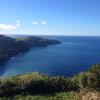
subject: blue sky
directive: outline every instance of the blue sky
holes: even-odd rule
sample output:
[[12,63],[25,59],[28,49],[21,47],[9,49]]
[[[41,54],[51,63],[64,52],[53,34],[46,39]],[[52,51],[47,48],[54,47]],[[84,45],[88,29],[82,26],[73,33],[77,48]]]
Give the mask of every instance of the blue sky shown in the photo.
[[0,0],[0,33],[3,34],[24,34],[43,35],[92,35],[90,36],[95,35],[100,36],[100,0]]

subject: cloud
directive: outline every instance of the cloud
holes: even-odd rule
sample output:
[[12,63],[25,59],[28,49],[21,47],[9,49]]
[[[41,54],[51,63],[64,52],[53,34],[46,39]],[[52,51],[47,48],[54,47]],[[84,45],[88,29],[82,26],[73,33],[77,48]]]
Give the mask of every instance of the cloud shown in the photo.
[[17,30],[18,29],[20,25],[20,21],[18,19],[16,23],[17,24],[12,24],[0,23],[0,30],[5,30],[3,31],[10,30],[8,31],[13,30]]
[[45,21],[33,21],[32,23],[33,25],[42,24],[42,25],[48,23]]
[[19,27],[18,26],[9,24],[1,23],[0,26],[0,30],[15,30]]
[[33,21],[32,23],[33,25],[37,25],[39,23],[37,21]]
[[46,21],[42,21],[41,24],[46,24],[47,22]]
[[16,25],[19,26],[20,26],[20,20],[17,20]]

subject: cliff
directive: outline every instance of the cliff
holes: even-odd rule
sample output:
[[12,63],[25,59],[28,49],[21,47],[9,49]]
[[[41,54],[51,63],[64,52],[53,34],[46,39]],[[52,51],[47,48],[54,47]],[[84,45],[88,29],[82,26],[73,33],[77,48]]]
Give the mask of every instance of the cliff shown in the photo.
[[13,38],[2,35],[0,35],[0,63],[4,63],[9,60],[9,59],[17,54],[19,54],[19,53],[28,51],[31,47],[36,46],[47,46],[53,44],[59,44],[60,42],[61,41],[46,39],[38,37],[30,37],[32,36],[22,38],[18,37],[20,38]]

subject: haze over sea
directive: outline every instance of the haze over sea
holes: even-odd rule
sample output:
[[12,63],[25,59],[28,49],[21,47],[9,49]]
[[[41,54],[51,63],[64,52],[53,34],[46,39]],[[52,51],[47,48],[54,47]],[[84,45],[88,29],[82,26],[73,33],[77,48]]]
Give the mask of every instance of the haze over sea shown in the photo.
[[7,77],[19,74],[27,73],[32,72],[38,72],[51,75],[56,75],[71,76],[80,72],[88,70],[91,66],[93,64],[100,63],[100,37],[92,36],[44,36],[42,37],[49,38],[59,40],[61,41],[61,44],[57,45],[52,45],[44,47],[43,46],[39,47],[35,47],[31,48],[31,50],[23,54],[18,55],[14,58],[9,61],[6,65],[0,67],[0,75],[3,77]]

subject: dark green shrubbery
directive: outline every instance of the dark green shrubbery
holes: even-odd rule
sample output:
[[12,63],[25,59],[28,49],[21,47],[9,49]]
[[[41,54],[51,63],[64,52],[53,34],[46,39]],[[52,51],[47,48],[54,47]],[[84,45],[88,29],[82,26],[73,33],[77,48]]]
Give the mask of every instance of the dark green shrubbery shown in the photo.
[[88,72],[83,72],[78,75],[73,77],[74,80],[78,82],[79,86],[82,88],[92,89],[96,90],[100,90],[100,64],[94,64],[96,65],[92,65],[92,66]]
[[14,77],[16,78],[8,79],[4,80],[0,82],[0,95],[3,96],[10,96],[15,95],[22,94],[26,95],[24,94],[48,94],[64,91],[75,91],[79,89],[79,87],[76,82],[72,81],[72,79],[71,78],[59,77],[53,77],[41,75],[41,76],[40,80],[38,77],[34,79],[35,78],[30,77],[32,78],[27,78],[23,80],[23,78],[18,78],[21,76]]

